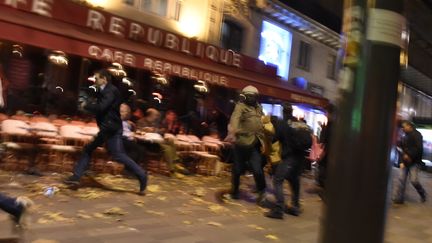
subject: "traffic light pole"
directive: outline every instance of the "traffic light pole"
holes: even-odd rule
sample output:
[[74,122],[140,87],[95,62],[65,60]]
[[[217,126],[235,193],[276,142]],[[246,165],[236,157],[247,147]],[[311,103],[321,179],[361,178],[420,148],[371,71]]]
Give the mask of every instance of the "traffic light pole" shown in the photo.
[[405,25],[404,19],[401,15],[403,8],[403,0],[345,0],[343,31],[345,42],[343,65],[340,77],[340,96],[335,123],[333,127],[328,165],[324,208],[319,242],[324,243],[383,243],[387,209],[390,204],[390,175],[391,171],[390,152],[395,124],[398,79],[399,79],[401,40],[402,29]]

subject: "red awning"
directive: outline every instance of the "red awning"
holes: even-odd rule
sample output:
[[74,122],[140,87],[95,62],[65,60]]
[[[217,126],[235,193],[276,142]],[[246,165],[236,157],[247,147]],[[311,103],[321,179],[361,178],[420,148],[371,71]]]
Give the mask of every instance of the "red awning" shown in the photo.
[[[208,72],[223,77],[227,78],[228,86],[232,88],[240,89],[247,85],[253,85],[257,87],[262,94],[285,100],[302,103],[307,103],[316,106],[324,107],[328,104],[328,100],[303,91],[297,90],[288,86],[285,82],[264,75],[251,72],[232,67],[228,67],[221,64],[211,63],[176,52],[120,38],[81,27],[54,20],[49,18],[33,14],[7,7],[0,6],[0,39],[22,43],[48,49],[64,51],[66,53],[95,59],[88,50],[92,46],[96,46],[101,50],[109,50],[118,54],[130,54],[136,59],[134,63],[133,67],[145,69],[150,69],[144,63],[149,60],[178,65],[192,72],[192,70],[200,74]],[[184,75],[180,73],[179,76]]]

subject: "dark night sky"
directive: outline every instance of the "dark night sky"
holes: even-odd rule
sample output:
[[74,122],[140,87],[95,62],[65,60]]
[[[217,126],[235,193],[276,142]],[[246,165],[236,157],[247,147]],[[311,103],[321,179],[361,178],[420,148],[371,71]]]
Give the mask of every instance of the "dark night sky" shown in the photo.
[[302,13],[326,26],[331,29],[337,32],[340,32],[341,26],[341,20],[343,4],[343,0],[280,0],[280,1]]

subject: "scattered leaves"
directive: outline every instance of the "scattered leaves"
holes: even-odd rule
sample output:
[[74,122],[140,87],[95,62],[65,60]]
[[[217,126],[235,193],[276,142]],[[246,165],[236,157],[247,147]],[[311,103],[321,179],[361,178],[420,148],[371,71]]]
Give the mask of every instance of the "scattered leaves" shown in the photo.
[[206,189],[205,189],[201,187],[200,187],[196,189],[192,195],[200,197],[203,197],[206,193]]
[[248,227],[258,230],[264,230],[264,228],[260,226],[254,224],[250,224],[249,226],[248,224]]
[[42,218],[38,219],[37,223],[42,224],[46,224],[58,222],[73,222],[73,220],[69,218],[64,217],[62,213],[60,212],[46,212]]
[[280,239],[276,236],[271,234],[269,234],[264,237],[271,240],[275,240],[276,241]]
[[176,178],[179,179],[184,179],[185,177],[186,176],[180,173],[176,172],[172,175]]
[[122,209],[117,207],[113,207],[113,208],[108,209],[104,211],[105,216],[106,215],[113,216],[121,216],[127,214],[127,212]]
[[101,213],[95,213],[92,215],[96,218],[107,218],[107,216]]
[[81,189],[75,194],[78,198],[86,200],[90,200],[102,198],[109,196],[112,193],[108,192],[102,191],[89,188],[83,188],[85,189]]
[[159,185],[149,185],[146,190],[149,192],[155,193],[156,192],[160,192],[161,190]]
[[86,219],[90,219],[93,217],[87,214],[82,213],[78,213],[77,216],[79,218]]
[[146,210],[147,213],[159,216],[165,216],[165,213],[163,212],[151,210]]
[[217,227],[222,227],[222,224],[217,222],[211,221],[206,224],[209,225]]
[[144,207],[145,203],[144,205],[144,201],[140,200],[136,200],[134,203],[134,205],[140,207]]
[[32,241],[32,243],[58,243],[58,241],[54,240],[41,239],[37,239],[37,240]]
[[228,209],[222,206],[218,205],[212,205],[208,207],[210,211],[212,211],[214,213],[221,213],[229,211]]
[[189,221],[186,220],[182,222],[187,225],[192,225],[192,223],[193,222]]

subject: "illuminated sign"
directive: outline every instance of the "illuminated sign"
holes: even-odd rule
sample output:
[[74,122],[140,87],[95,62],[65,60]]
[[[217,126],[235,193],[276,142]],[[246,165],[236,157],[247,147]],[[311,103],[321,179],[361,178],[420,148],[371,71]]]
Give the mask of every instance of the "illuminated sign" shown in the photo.
[[292,33],[266,21],[263,21],[261,36],[261,43],[260,50],[259,59],[263,61],[267,64],[271,64],[276,65],[278,69],[277,74],[283,78],[284,80],[288,80],[290,61],[292,42]]

